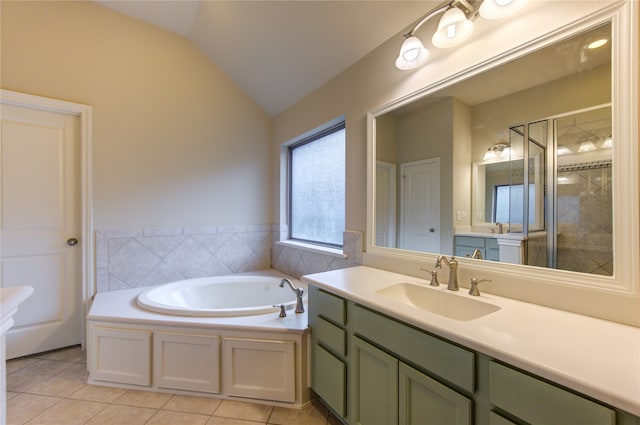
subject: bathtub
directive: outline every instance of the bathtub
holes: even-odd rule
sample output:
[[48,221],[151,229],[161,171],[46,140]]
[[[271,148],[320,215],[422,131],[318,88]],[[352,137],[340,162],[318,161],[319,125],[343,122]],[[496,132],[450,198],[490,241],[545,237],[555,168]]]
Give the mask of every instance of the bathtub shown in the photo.
[[[220,317],[258,315],[278,311],[280,305],[284,305],[288,311],[296,306],[296,296],[289,286],[279,287],[282,278],[268,276],[228,275],[230,276],[211,277],[181,280],[153,287],[145,291],[138,296],[136,301],[138,306],[151,311],[168,314],[194,316]],[[295,279],[290,279],[295,287],[302,287],[306,295],[306,287],[304,283]]]
[[[301,408],[310,402],[308,363],[309,355],[309,333],[307,313],[295,314],[295,295],[288,285],[280,289],[279,284],[285,276],[297,287],[307,288],[302,282],[271,269],[255,272],[211,278],[185,280],[147,288],[133,288],[99,293],[95,295],[87,317],[88,335],[87,349],[89,376],[87,382],[93,385],[258,402],[287,407]],[[291,307],[284,318],[272,304],[284,304]]]

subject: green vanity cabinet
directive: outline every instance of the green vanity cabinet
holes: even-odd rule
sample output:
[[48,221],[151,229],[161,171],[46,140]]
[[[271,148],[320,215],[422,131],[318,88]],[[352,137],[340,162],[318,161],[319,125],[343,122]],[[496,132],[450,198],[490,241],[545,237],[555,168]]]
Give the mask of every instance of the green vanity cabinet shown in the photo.
[[[598,425],[616,425],[616,412],[612,409],[599,404],[556,386],[492,360],[489,365],[489,384],[490,402],[496,410],[502,411],[507,415],[529,424]],[[494,412],[491,421],[492,425],[504,423],[496,418],[498,414]]]
[[472,400],[456,392],[428,376],[405,364],[400,362],[399,373],[399,425],[437,424],[468,425],[472,424],[472,414],[473,404]]
[[455,236],[455,256],[462,257],[471,257],[474,251],[478,249],[482,255],[482,258],[488,260],[499,261],[499,247],[497,239],[493,237],[457,236]]
[[436,424],[459,425],[522,425],[526,424],[599,425],[640,425],[640,418],[605,405],[550,382],[358,304],[309,285],[309,322],[312,329],[312,388],[324,402],[345,424],[354,425],[425,425]]
[[309,286],[308,314],[312,340],[311,351],[311,374],[312,388],[318,395],[333,411],[337,416],[345,420],[347,416],[347,391],[348,367],[346,321],[346,300],[312,286]]
[[360,425],[372,425],[383,424],[394,425],[398,423],[398,359],[357,337],[352,337],[353,346],[351,362],[351,390],[353,405],[352,423]]

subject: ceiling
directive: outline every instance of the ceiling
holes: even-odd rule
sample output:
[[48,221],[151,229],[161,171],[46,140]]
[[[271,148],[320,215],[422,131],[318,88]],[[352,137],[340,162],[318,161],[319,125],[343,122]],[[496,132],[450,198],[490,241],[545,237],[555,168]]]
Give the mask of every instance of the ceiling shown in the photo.
[[442,3],[441,1],[362,1],[314,1],[308,0],[288,1],[138,0],[94,0],[99,4],[186,37],[226,73],[258,104],[271,116],[279,114],[353,64],[390,38],[402,31],[428,11]]

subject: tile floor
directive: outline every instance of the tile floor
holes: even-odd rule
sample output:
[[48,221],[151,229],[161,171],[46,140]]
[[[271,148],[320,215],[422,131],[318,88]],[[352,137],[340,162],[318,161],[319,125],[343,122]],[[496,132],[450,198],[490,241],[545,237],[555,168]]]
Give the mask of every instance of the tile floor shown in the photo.
[[198,397],[87,385],[86,354],[79,346],[7,361],[7,425],[37,424],[64,425],[68,424],[113,425],[262,425],[333,425],[338,423],[321,403],[314,403],[301,410],[237,401]]

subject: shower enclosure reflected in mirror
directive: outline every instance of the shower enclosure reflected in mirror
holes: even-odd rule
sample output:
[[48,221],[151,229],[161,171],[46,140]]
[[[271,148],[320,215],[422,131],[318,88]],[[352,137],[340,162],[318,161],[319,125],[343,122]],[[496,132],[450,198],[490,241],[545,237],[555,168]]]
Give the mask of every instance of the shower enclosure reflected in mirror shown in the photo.
[[[476,252],[477,258],[612,276],[613,271],[612,192],[612,112],[611,23],[608,22],[507,63],[374,116],[376,169],[374,183],[375,246],[405,250],[463,256]],[[607,40],[601,47],[592,48],[595,40]]]
[[613,271],[612,204],[612,150],[611,107],[604,106],[512,127],[509,132],[509,151],[498,158],[473,163],[473,214],[475,226],[489,226],[493,229],[496,223],[500,223],[507,233],[521,235],[524,242],[523,264],[611,276]]

